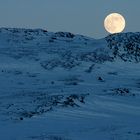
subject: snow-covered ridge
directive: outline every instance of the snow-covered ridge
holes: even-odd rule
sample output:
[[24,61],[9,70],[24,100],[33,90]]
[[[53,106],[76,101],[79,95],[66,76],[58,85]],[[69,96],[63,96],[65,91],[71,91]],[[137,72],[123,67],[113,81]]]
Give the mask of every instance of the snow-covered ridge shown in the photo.
[[55,40],[62,41],[67,41],[65,42],[74,41],[74,42],[81,41],[86,42],[88,40],[92,40],[91,38],[82,36],[83,35],[75,35],[69,32],[55,32],[57,33],[50,32],[46,31],[48,30],[38,29],[28,29],[12,28],[0,28],[0,45],[2,45],[2,43],[9,45],[15,44],[19,44],[24,45],[28,43],[28,45],[32,43],[35,45],[43,44],[44,42],[47,43],[51,43],[57,41]]
[[[69,32],[55,32],[57,33],[50,32],[46,31],[48,30],[38,29],[30,29],[10,28],[0,28],[0,48],[4,48],[8,47],[13,48],[12,46],[22,48],[22,47],[26,48],[26,50],[33,47],[34,45],[34,49],[40,49],[44,47],[48,48],[56,46],[59,48],[59,52],[62,52],[63,48],[65,49],[66,47],[70,48],[71,52],[73,53],[77,47],[79,47],[83,48],[83,52],[81,54],[82,56],[79,56],[79,53],[77,51],[76,53],[78,56],[75,57],[80,60],[83,56],[88,55],[90,60],[99,61],[97,60],[101,59],[101,61],[112,60],[110,59],[115,60],[115,58],[119,58],[124,61],[128,61],[139,62],[140,60],[140,34],[139,32],[135,33],[123,33],[110,35],[108,36],[104,39],[98,40],[92,39],[92,38],[80,35],[76,35]],[[86,58],[85,56],[84,61]],[[80,51],[82,50],[81,48]]]

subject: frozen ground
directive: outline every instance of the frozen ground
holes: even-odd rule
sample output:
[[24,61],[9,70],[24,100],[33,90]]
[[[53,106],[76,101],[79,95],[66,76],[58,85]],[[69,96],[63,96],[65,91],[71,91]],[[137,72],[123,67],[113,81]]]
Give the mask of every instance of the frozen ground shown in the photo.
[[74,35],[70,33],[65,33],[61,32],[57,33],[52,33],[42,30],[10,29],[2,28],[0,31],[0,140],[140,140],[140,75],[139,52],[140,37],[138,33],[132,33],[110,36],[105,39],[97,40],[79,35]]

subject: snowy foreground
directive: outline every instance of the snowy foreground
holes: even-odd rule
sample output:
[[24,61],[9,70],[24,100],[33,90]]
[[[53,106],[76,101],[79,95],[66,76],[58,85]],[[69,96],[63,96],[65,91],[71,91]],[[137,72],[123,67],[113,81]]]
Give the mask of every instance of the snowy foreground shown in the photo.
[[0,31],[0,140],[140,140],[140,65],[139,61],[140,57],[140,33],[134,33],[120,34],[109,36],[105,39],[97,40],[79,35],[74,35],[70,33],[62,33],[64,32],[53,33],[42,30],[10,29],[2,28]]

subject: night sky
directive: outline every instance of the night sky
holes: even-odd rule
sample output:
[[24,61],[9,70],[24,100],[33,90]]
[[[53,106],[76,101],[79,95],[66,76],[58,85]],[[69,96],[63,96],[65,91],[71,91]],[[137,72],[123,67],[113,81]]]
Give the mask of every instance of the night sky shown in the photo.
[[104,37],[108,34],[105,30],[103,25],[104,19],[107,15],[113,12],[117,12],[121,14],[125,17],[126,21],[126,28],[123,32],[131,32],[140,31],[140,0],[0,0],[0,27],[9,27],[32,28],[41,28],[46,29],[49,31],[54,31],[52,32],[61,31],[66,31],[78,34],[81,34],[95,38],[100,38]]

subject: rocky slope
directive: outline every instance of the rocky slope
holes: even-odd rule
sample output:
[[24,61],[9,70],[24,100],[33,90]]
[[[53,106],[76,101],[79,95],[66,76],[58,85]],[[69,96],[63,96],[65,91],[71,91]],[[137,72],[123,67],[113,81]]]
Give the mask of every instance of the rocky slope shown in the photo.
[[115,58],[118,57],[125,61],[132,61],[139,62],[140,60],[140,34],[139,32],[137,33],[127,33],[117,34],[111,35],[107,37],[106,38],[107,43],[108,41],[108,46],[113,52],[113,54]]

